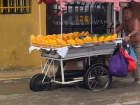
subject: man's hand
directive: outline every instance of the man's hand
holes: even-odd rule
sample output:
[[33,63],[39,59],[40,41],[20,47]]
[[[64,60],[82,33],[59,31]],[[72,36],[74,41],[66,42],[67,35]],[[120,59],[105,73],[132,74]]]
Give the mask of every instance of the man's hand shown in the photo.
[[130,39],[130,37],[129,36],[125,36],[124,41],[128,42]]

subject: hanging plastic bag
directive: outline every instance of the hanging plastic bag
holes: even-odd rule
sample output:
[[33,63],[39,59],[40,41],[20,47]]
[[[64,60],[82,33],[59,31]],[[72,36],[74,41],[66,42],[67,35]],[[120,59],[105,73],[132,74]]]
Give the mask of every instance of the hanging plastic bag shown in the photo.
[[136,70],[136,63],[134,59],[128,54],[124,51],[123,47],[121,47],[121,49],[120,54],[124,55],[124,56],[128,61],[128,72],[132,72],[132,71]]
[[130,54],[130,46],[129,42],[127,42],[123,40],[122,42],[122,46],[124,50],[127,54]]
[[122,53],[118,53],[114,55],[113,55],[110,60],[108,70],[108,74],[111,76],[122,77],[126,77],[127,76],[128,68],[128,63],[127,59],[125,59],[124,55],[120,54]]
[[137,59],[134,52],[132,47],[131,44],[129,44],[130,48],[130,54],[129,54],[135,61],[137,65],[137,62],[138,64]]

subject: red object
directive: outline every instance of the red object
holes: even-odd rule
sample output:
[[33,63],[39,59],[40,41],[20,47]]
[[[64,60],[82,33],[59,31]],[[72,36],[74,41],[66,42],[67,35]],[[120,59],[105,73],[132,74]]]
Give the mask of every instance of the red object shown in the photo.
[[38,0],[38,2],[40,5],[43,1],[45,4],[53,3],[56,3],[56,0]]
[[61,16],[61,12],[60,13],[59,11],[58,16]]
[[128,72],[132,72],[132,71],[136,70],[136,63],[134,59],[130,56],[128,56],[130,55],[126,53],[122,47],[120,53],[124,55],[124,56],[128,61]]

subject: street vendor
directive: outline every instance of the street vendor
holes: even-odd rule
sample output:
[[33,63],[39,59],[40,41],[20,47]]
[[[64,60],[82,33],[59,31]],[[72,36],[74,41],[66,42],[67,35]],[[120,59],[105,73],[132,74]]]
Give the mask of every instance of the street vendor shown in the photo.
[[136,70],[132,72],[132,76],[135,78],[134,82],[137,83],[138,83],[140,76],[139,72],[140,74],[140,24],[138,19],[133,17],[132,11],[131,8],[127,7],[126,7],[124,8],[123,8],[122,12],[122,16],[123,22],[116,28],[116,32],[117,34],[124,29],[125,35],[124,39],[125,41],[129,41],[130,42],[132,46],[138,61],[137,69]]

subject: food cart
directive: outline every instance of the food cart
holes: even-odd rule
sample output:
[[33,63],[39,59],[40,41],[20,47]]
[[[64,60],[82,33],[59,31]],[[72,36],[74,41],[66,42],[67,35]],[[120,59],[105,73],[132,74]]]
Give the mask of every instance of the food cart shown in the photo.
[[[61,11],[60,13],[61,15],[61,34],[57,36],[61,39],[56,39],[57,44],[44,43],[41,43],[32,41],[35,37],[31,37],[31,41],[31,45],[29,49],[30,52],[35,49],[39,50],[41,54],[41,73],[37,74],[33,76],[30,82],[30,89],[34,91],[37,91],[50,90],[52,82],[62,84],[69,84],[82,81],[86,88],[92,90],[101,90],[110,87],[112,82],[112,77],[107,74],[107,71],[108,67],[102,62],[93,63],[93,60],[101,55],[112,55],[116,46],[120,43],[122,42],[122,38],[112,37],[117,35],[114,29],[114,36],[110,36],[109,35],[110,39],[102,39],[101,36],[97,39],[96,35],[92,36],[92,23],[91,26],[91,32],[87,34],[82,36],[82,33],[76,33],[79,35],[77,40],[76,38],[69,41],[64,42],[63,37],[63,21],[62,23],[63,17],[63,11],[66,11],[65,4],[65,3],[69,2],[73,2],[74,0],[56,0],[52,1],[51,2],[57,2],[60,7]],[[113,0],[77,0],[80,2],[85,2],[89,3],[100,2],[100,3],[105,2],[114,3],[114,27],[115,29],[116,25],[115,21],[116,15],[115,11],[119,11],[120,8],[119,5],[120,2],[130,2],[130,0],[117,0],[119,1]],[[83,70],[68,70],[64,71],[64,67],[67,66],[67,61],[73,61],[76,59],[82,59],[83,65],[84,65],[82,69]],[[40,12],[40,4],[39,6],[39,28],[40,32],[38,38],[42,39],[41,38],[41,24],[40,19],[41,21]],[[60,66],[59,66],[57,71],[55,74],[54,67],[54,61],[58,61],[60,62]],[[50,3],[43,0],[39,0],[39,4],[43,1],[44,1],[44,3]],[[45,59],[46,61],[45,65],[43,65],[42,60]],[[83,41],[82,42],[78,41],[80,42],[74,43],[79,39]],[[50,70],[50,66],[52,66],[54,70]],[[52,75],[51,73],[50,75],[49,71],[53,71]],[[71,34],[77,34],[75,33],[68,33]],[[91,17],[91,23],[93,22]],[[72,43],[72,40],[76,41]],[[93,40],[94,37],[96,40]],[[101,39],[103,40],[97,40]],[[91,16],[92,18],[92,13]]]

